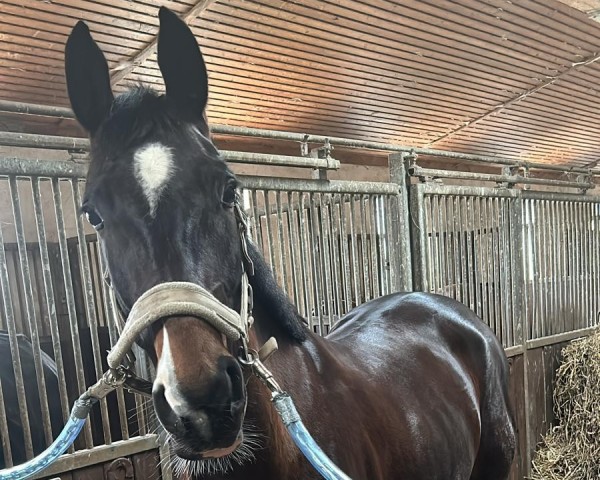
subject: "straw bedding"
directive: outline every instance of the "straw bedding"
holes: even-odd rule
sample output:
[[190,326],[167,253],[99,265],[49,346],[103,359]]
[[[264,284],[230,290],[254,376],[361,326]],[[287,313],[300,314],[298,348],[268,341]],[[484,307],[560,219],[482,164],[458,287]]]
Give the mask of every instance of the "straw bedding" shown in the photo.
[[586,338],[574,341],[563,349],[563,362],[557,372],[554,394],[554,407],[557,423],[545,436],[539,446],[533,461],[533,480],[600,480],[600,329],[596,333]]

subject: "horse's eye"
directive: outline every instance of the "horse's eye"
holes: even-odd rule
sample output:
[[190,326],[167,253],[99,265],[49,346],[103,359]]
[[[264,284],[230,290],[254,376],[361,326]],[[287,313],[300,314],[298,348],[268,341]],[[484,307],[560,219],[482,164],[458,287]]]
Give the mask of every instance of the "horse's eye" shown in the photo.
[[224,189],[222,199],[222,203],[225,207],[229,208],[233,207],[237,199],[237,183],[234,181],[229,181],[226,185]]
[[100,216],[93,208],[86,206],[83,210],[87,220],[92,226],[96,231],[101,231],[104,226],[104,222]]

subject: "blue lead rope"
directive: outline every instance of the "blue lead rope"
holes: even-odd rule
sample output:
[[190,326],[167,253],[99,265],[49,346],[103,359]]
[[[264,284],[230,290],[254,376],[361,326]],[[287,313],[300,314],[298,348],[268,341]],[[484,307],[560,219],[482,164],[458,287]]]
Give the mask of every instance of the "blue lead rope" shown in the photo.
[[[0,470],[0,480],[24,480],[29,478],[49,467],[56,459],[64,453],[75,440],[79,434],[93,405],[98,399],[90,396],[87,392],[76,401],[67,423],[55,441],[44,451],[36,457],[20,465],[4,470]],[[286,392],[276,394],[273,398],[274,405],[289,433],[295,443],[307,459],[325,480],[352,480],[341,471],[326,455],[314,440],[303,424],[291,398]]]
[[322,476],[325,480],[352,480],[331,461],[314,440],[305,427],[301,419],[289,394],[284,392],[276,394],[273,398],[273,403],[289,433],[295,443],[307,459]]
[[87,392],[76,401],[69,418],[63,429],[54,442],[38,456],[20,465],[4,470],[0,470],[0,480],[22,480],[27,479],[44,470],[48,467],[71,446],[84,426],[87,417],[92,407],[97,400],[89,396]]

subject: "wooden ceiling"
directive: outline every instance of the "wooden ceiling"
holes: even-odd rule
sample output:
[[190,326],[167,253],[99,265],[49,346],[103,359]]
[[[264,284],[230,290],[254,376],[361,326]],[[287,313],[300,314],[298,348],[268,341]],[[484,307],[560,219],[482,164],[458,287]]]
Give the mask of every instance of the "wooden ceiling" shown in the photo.
[[[85,19],[108,60],[117,91],[139,81],[163,88],[153,52],[158,23],[157,6],[164,5],[187,17],[206,57],[211,83],[209,119],[214,123],[335,136],[508,157],[520,160],[597,168],[600,151],[600,26],[587,13],[555,0],[436,0],[402,1],[374,0],[213,0],[160,2],[116,0],[2,0],[0,7],[0,99],[63,106],[67,105],[63,72],[63,49],[67,34],[78,19]],[[0,129],[55,134],[75,133],[72,121],[0,113]]]

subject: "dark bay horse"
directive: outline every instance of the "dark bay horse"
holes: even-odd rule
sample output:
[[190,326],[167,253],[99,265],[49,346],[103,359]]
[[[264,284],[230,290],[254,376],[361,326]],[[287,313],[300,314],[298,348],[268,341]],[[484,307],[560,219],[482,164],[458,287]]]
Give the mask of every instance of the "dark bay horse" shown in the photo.
[[[508,406],[506,356],[494,335],[473,312],[454,300],[424,293],[391,294],[354,309],[326,339],[312,333],[277,284],[255,245],[247,245],[256,270],[250,278],[255,301],[251,343],[255,348],[275,336],[280,348],[267,363],[279,383],[292,395],[308,429],[328,455],[354,480],[463,479],[506,480],[515,448],[514,430]],[[164,96],[141,86],[114,98],[106,61],[84,23],[77,23],[66,45],[66,78],[73,111],[91,138],[91,160],[82,210],[99,233],[118,302],[125,315],[142,293],[161,282],[182,281],[199,284],[228,306],[239,311],[243,253],[235,210],[238,182],[211,141],[204,111],[208,96],[207,72],[198,46],[189,28],[169,10],[161,8],[157,58],[166,88]],[[315,479],[319,477],[294,446],[271,404],[269,391],[254,377],[245,372],[237,359],[236,348],[208,323],[197,318],[178,316],[163,319],[138,340],[156,363],[153,398],[156,413],[168,435],[177,468],[189,478],[232,479]]]

